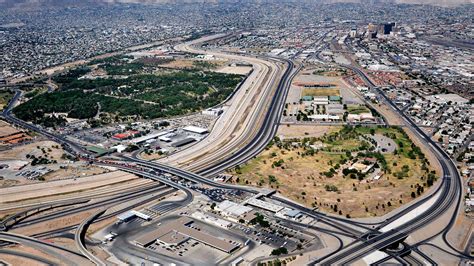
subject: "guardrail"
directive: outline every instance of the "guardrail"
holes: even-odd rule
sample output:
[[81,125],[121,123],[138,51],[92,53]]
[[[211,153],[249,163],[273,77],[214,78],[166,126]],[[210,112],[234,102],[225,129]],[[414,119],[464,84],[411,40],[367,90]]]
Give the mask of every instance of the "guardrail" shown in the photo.
[[88,228],[93,222],[95,220],[99,217],[106,212],[107,209],[103,209],[88,218],[81,223],[76,230],[75,235],[75,243],[80,252],[96,265],[105,266],[106,264],[87,250],[84,243],[85,243],[85,237]]
[[28,217],[54,208],[71,206],[74,205],[79,204],[86,203],[90,200],[84,200],[80,201],[77,201],[64,203],[52,204],[40,206],[23,211],[7,217],[3,220],[0,223],[0,231],[6,231],[12,227],[14,225],[20,221],[23,220]]

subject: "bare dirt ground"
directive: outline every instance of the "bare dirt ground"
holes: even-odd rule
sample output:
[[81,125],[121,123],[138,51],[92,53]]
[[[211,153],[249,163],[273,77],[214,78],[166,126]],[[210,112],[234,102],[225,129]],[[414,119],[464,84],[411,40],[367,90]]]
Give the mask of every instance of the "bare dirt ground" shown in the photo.
[[141,154],[140,152],[140,157],[145,160],[157,160],[163,157],[165,155],[161,155],[157,153],[145,154],[147,153],[143,152]]
[[38,142],[32,143],[24,145],[14,147],[13,149],[2,151],[0,154],[0,160],[6,160],[25,159],[27,154],[36,156],[37,157],[42,156],[46,156],[48,159],[53,160],[62,161],[61,157],[64,153],[64,151],[58,143],[51,141],[40,141]]
[[211,70],[214,70],[223,66],[229,61],[225,60],[212,60],[206,61],[208,60],[188,59],[177,59],[160,65],[161,67],[177,69],[188,69],[198,67],[196,64],[200,62],[204,63],[204,64],[208,63],[210,67]]
[[290,90],[289,90],[287,98],[286,103],[295,103],[299,102],[301,97],[302,91],[303,90],[301,87],[297,86],[291,85]]
[[216,70],[216,72],[221,73],[230,74],[247,75],[252,69],[252,67],[240,66],[227,66]]
[[45,179],[45,181],[50,181],[68,178],[89,176],[102,174],[107,172],[109,171],[105,169],[100,167],[95,166],[91,166],[81,167],[72,166],[66,168],[57,170],[49,173],[43,176]]
[[[366,178],[360,180],[351,178],[342,174],[342,169],[350,167],[351,161],[344,163],[340,162],[347,155],[343,152],[320,151],[313,155],[305,155],[305,149],[301,148],[280,149],[275,145],[266,150],[255,159],[240,167],[240,174],[235,170],[232,174],[239,177],[238,183],[274,188],[283,195],[311,207],[317,207],[327,212],[354,217],[363,217],[380,216],[412,200],[411,192],[416,191],[416,185],[426,182],[419,177],[426,175],[421,166],[421,159],[410,159],[403,155],[386,153],[384,156],[390,170],[388,173],[380,173],[381,177],[377,180]],[[361,144],[359,140],[354,139],[331,144],[331,148],[348,147],[358,148]],[[403,178],[397,178],[394,174],[401,171],[404,164],[409,167],[408,176]],[[336,164],[340,164],[333,177],[328,177],[324,173],[335,167]],[[336,187],[338,191],[328,191],[327,185]],[[275,166],[275,162],[282,160],[282,167]],[[271,182],[269,175],[276,177],[277,182]],[[405,142],[404,147],[410,146]]]
[[474,229],[474,220],[470,217],[468,217],[461,213],[456,220],[456,222],[453,228],[448,235],[448,239],[451,243],[455,243],[460,245],[455,247],[460,250],[464,250],[470,241],[471,233]]
[[[28,255],[37,256],[42,258],[46,258],[46,259],[59,265],[61,262],[60,260],[43,252],[39,251],[39,250],[28,247],[18,245],[13,247],[9,248],[9,250],[15,251],[28,254]],[[2,254],[1,255],[1,259],[0,261],[4,261],[8,263],[10,264],[8,265],[26,265],[31,266],[42,265],[46,265],[37,261],[12,255]]]
[[47,231],[53,230],[78,224],[89,217],[94,214],[98,210],[88,210],[90,211],[83,212],[65,217],[56,219],[49,221],[40,223],[25,227],[18,228],[13,230],[14,233],[25,235],[32,235],[40,233]]
[[313,125],[280,125],[278,129],[277,136],[281,136],[283,138],[293,138],[314,137],[319,137],[339,130],[342,128],[339,126],[333,126]]
[[3,188],[0,189],[0,193],[2,196],[0,199],[0,203],[16,202],[60,194],[62,195],[78,191],[81,191],[106,186],[131,180],[138,178],[137,176],[127,173],[119,171],[97,175],[74,179],[61,180],[27,185]]
[[0,137],[8,136],[9,135],[19,132],[16,128],[13,127],[9,124],[5,122],[0,120]]
[[184,60],[174,60],[167,63],[161,65],[162,67],[171,68],[182,69],[186,68],[190,68],[194,67],[194,63],[192,63],[196,61],[192,60],[186,60],[182,59]]

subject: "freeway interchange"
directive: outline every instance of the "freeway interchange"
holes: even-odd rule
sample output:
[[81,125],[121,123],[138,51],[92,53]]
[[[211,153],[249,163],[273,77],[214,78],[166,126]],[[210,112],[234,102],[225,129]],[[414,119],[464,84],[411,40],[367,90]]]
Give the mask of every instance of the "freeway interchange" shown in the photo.
[[[192,53],[210,53],[218,56],[232,58],[249,62],[255,67],[251,83],[236,93],[229,104],[233,109],[227,112],[225,117],[219,120],[215,130],[203,141],[192,147],[158,162],[154,162],[141,159],[136,152],[129,156],[122,155],[111,159],[95,159],[81,145],[51,133],[35,125],[23,121],[11,115],[11,109],[22,95],[19,90],[2,114],[3,118],[11,123],[39,133],[61,144],[66,151],[92,164],[109,166],[153,180],[184,193],[185,197],[174,202],[174,209],[180,209],[191,204],[199,193],[195,190],[164,175],[169,174],[196,185],[203,185],[218,189],[238,191],[255,195],[261,193],[260,189],[217,182],[211,179],[219,173],[247,161],[261,152],[276,134],[291,81],[301,68],[301,64],[295,63],[291,60],[267,57],[253,57],[201,50],[197,44],[224,36],[218,35],[177,46],[175,49]],[[306,227],[332,239],[324,250],[325,254],[320,254],[308,259],[305,263],[322,265],[351,264],[363,261],[378,264],[393,259],[403,264],[437,264],[421,249],[434,239],[441,238],[446,251],[457,256],[461,259],[473,259],[467,255],[460,252],[448,241],[447,236],[455,221],[458,214],[462,191],[461,180],[455,165],[443,150],[439,147],[400,110],[390,100],[370,79],[359,67],[352,65],[342,65],[360,76],[372,91],[402,119],[415,136],[427,144],[442,166],[443,174],[439,186],[427,196],[413,202],[401,210],[378,222],[365,222],[329,215],[307,208],[278,195],[270,196],[271,200],[300,211],[304,214],[316,220],[318,224],[306,225],[293,222],[294,226]],[[112,208],[115,204],[154,192],[161,191],[162,187],[155,186],[128,196],[122,195],[113,200],[104,201],[106,208],[77,226],[63,228],[61,233],[76,228],[75,240],[80,252],[73,255],[98,265],[104,263],[88,252],[84,237],[89,225],[119,213]],[[9,233],[1,233],[0,240],[51,249],[58,248],[53,246],[45,247],[43,242]],[[423,231],[424,239],[409,243],[410,236]],[[54,212],[49,219],[69,215],[67,211]],[[36,237],[59,233],[55,231],[37,235]],[[64,256],[54,251],[50,252],[56,256]],[[251,262],[255,264],[265,259],[261,259]],[[147,201],[141,201],[133,206],[137,206]],[[427,228],[435,224],[436,229]]]

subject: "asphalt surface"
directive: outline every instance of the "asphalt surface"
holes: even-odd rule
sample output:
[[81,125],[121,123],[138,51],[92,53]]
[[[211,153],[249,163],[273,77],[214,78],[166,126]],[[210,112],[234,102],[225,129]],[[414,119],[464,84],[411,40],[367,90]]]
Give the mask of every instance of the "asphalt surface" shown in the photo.
[[[382,228],[397,219],[405,215],[412,210],[418,207],[437,194],[440,193],[437,201],[424,212],[420,215],[387,232],[378,235],[363,243],[350,245],[339,252],[335,255],[323,260],[316,260],[315,263],[328,265],[337,264],[349,264],[367,255],[374,251],[379,250],[405,239],[411,233],[436,221],[441,216],[447,212],[452,206],[459,206],[462,192],[462,186],[460,177],[454,164],[446,153],[438,146],[412,121],[379,89],[370,80],[363,71],[351,65],[344,65],[344,67],[351,69],[361,77],[371,89],[376,91],[378,95],[382,97],[387,104],[401,116],[408,126],[422,141],[427,142],[439,161],[443,170],[442,185],[431,196],[422,201],[417,202],[397,214],[378,226],[378,229]],[[442,231],[447,232],[452,226],[458,213],[458,208],[456,207],[448,226]]]
[[[440,192],[439,197],[435,204],[422,214],[398,227],[385,233],[381,233],[366,241],[359,240],[337,250],[335,254],[316,261],[314,263],[327,264],[345,264],[353,262],[374,251],[382,249],[405,238],[411,233],[433,222],[455,205],[459,206],[461,198],[461,181],[455,166],[443,150],[439,147],[407,117],[384,95],[382,91],[378,90],[362,71],[352,66],[346,66],[361,76],[364,81],[383,98],[386,103],[399,113],[406,123],[417,135],[421,139],[427,142],[440,162],[443,170],[442,185],[431,197]],[[213,165],[199,171],[199,175],[168,166],[145,162],[139,162],[140,164],[168,172],[195,182],[216,185],[203,176],[212,176],[228,168],[232,167],[248,160],[260,152],[273,137],[277,130],[289,86],[300,67],[295,68],[291,60],[285,60],[288,67],[279,83],[269,109],[265,116],[263,125],[258,131],[255,138],[248,144],[223,161],[217,162]],[[11,107],[22,95],[18,90],[9,106],[3,111],[2,115],[7,121],[31,130],[39,132],[49,138],[62,144],[68,152],[88,158],[90,154],[79,145],[71,142],[60,136],[55,135],[36,126],[18,119],[11,115]],[[294,208],[302,210],[318,218],[323,218],[341,232],[352,235],[359,235],[365,232],[368,228],[359,223],[340,218],[326,216],[311,210],[303,209],[295,203]],[[145,177],[157,180],[171,186],[184,191],[187,195],[184,205],[192,201],[192,194],[184,187],[156,175],[129,168],[123,170],[136,173]],[[401,217],[424,202],[415,203],[405,210],[381,224],[377,228],[382,228],[394,220]],[[448,226],[442,232],[444,239],[454,223],[459,208],[456,207]],[[258,193],[252,188],[238,188],[253,193]],[[127,161],[137,161],[137,158],[126,158]],[[219,184],[220,187],[230,188],[227,185]],[[353,228],[358,226],[360,230]],[[335,221],[342,224],[337,225]]]

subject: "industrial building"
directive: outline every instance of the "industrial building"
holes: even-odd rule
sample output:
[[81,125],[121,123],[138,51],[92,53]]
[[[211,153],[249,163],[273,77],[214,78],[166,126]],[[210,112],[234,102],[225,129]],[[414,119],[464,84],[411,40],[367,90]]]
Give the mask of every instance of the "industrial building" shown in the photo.
[[166,135],[170,132],[166,131],[163,131],[165,132],[160,132],[147,135],[141,137],[135,138],[131,140],[130,141],[131,144],[140,144],[145,142],[149,140],[153,140],[158,138],[158,137]]
[[122,133],[118,133],[112,136],[113,139],[118,140],[122,140],[133,137],[134,136],[140,133],[138,132],[140,131],[129,131]]
[[209,109],[203,110],[202,113],[204,115],[218,116],[222,114],[223,113],[223,109],[221,108],[211,108]]
[[189,137],[190,138],[186,138],[175,142],[171,144],[171,146],[177,148],[177,147],[181,147],[185,145],[189,144],[196,141],[196,139]]
[[205,233],[196,229],[190,227],[194,222],[193,220],[187,217],[182,217],[177,220],[160,225],[157,230],[147,233],[135,240],[135,244],[146,247],[156,242],[157,243],[167,246],[176,246],[190,239],[193,239],[214,248],[225,252],[230,253],[239,247],[239,245],[235,245],[227,241]]
[[308,116],[309,119],[313,121],[340,121],[341,119],[341,117],[337,115],[321,114],[314,114],[316,115],[312,115]]
[[202,135],[209,132],[208,131],[207,129],[194,126],[187,126],[183,128],[183,130],[188,132],[197,134]]
[[232,223],[228,221],[214,217],[209,215],[205,215],[204,213],[197,211],[192,214],[192,216],[195,218],[210,224],[214,225],[227,229],[231,227],[232,227]]
[[94,153],[95,156],[98,157],[108,154],[111,151],[100,147],[94,146],[87,146],[86,149],[91,152]]
[[216,210],[220,211],[223,214],[227,216],[233,217],[235,218],[240,217],[249,212],[253,210],[251,207],[244,206],[228,200],[225,200],[216,206]]

